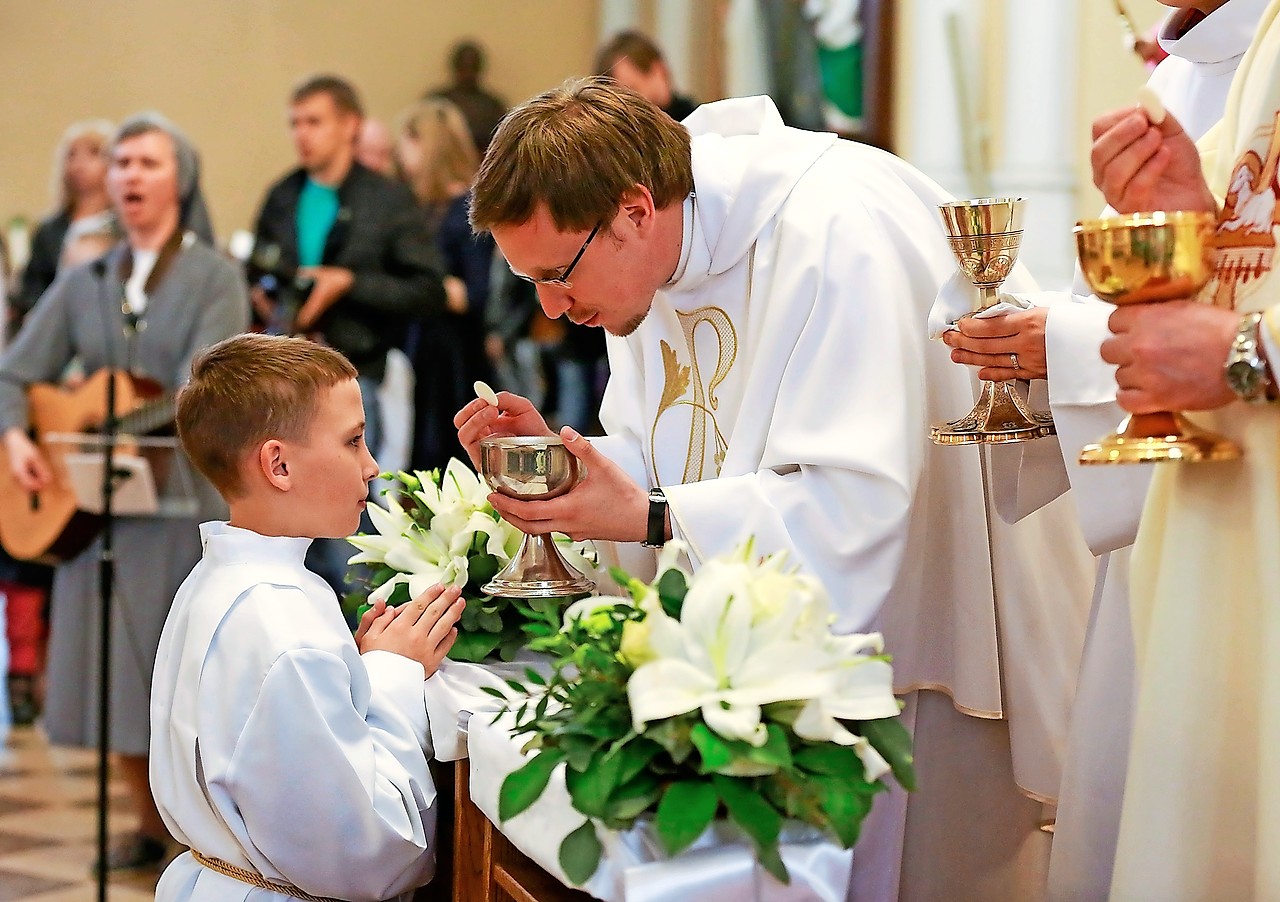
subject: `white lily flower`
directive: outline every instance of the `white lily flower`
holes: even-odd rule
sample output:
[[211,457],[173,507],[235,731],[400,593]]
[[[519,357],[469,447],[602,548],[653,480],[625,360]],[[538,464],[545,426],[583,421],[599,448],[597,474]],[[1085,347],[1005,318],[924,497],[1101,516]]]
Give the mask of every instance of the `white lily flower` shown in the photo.
[[709,728],[728,739],[741,739],[755,746],[763,745],[768,735],[761,721],[761,706],[772,702],[811,699],[834,689],[834,676],[819,669],[826,659],[809,644],[797,642],[785,634],[753,628],[753,611],[748,586],[748,568],[740,561],[711,560],[698,572],[685,598],[680,620],[669,618],[652,598],[641,603],[651,620],[650,647],[659,659],[640,665],[627,684],[636,731],[642,731],[646,723],[700,709]]

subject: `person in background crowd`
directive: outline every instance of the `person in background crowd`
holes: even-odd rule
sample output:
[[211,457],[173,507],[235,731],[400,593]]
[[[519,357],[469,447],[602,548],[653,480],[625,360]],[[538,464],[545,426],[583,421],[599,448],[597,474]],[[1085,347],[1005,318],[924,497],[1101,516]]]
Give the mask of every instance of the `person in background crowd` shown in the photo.
[[[183,198],[198,197],[195,152],[172,124],[154,113],[128,119],[112,140],[107,190],[124,238],[102,259],[68,269],[47,290],[0,361],[0,428],[13,477],[24,491],[37,492],[53,478],[48,461],[28,437],[26,390],[31,384],[56,380],[72,358],[81,358],[87,372],[127,367],[173,391],[186,380],[194,353],[246,328],[249,305],[236,267],[182,226]],[[162,625],[177,588],[200,555],[199,522],[216,516],[224,509],[207,483],[195,480],[197,511],[191,518],[120,517],[114,526],[116,574],[113,597],[112,705],[109,738],[139,816],[139,831],[120,838],[107,855],[107,870],[159,865],[166,856],[167,833],[150,793],[148,778],[148,702],[151,676]],[[57,568],[54,580],[48,694],[44,725],[52,743],[92,748],[97,743],[101,539]],[[125,332],[130,320],[140,326]]]
[[424,99],[434,96],[443,97],[457,106],[465,118],[477,151],[483,155],[495,130],[508,108],[503,100],[485,89],[480,82],[486,64],[484,52],[477,42],[470,40],[463,40],[454,45],[450,57],[450,65],[453,78],[452,83],[427,92]]
[[415,470],[443,467],[450,457],[461,455],[452,424],[453,413],[474,396],[473,382],[493,378],[482,346],[494,247],[491,236],[473,234],[467,219],[470,185],[480,161],[464,116],[454,104],[442,98],[430,98],[417,103],[401,117],[395,151],[397,165],[421,205],[452,288],[447,314],[419,325],[409,349],[415,372],[413,448],[410,459]]
[[[366,442],[376,454],[381,444],[381,412],[377,393],[384,377],[387,356],[411,321],[439,314],[445,307],[446,293],[430,236],[411,192],[406,187],[371,171],[355,159],[356,140],[364,117],[360,99],[350,83],[335,75],[317,75],[304,80],[291,92],[288,118],[299,165],[268,189],[256,223],[254,259],[270,258],[278,294],[269,298],[259,267],[250,266],[251,296],[257,315],[281,331],[311,334],[343,353],[358,370],[366,416]],[[351,549],[343,540],[318,540],[312,547],[309,564],[341,594]]]
[[375,118],[364,118],[357,139],[355,158],[359,163],[377,174],[388,177],[395,177],[395,162],[393,156],[393,143],[390,131],[384,123]]
[[659,47],[640,31],[628,30],[617,34],[598,50],[595,67],[597,74],[611,77],[620,84],[635,91],[658,106],[676,121],[684,120],[698,105],[690,98],[675,92],[670,71]]
[[40,223],[32,237],[31,254],[12,302],[20,316],[25,316],[53,281],[60,267],[76,265],[103,255],[115,242],[118,235],[106,188],[108,149],[114,126],[105,120],[89,120],[72,124],[64,133],[55,153],[53,182],[54,212]]

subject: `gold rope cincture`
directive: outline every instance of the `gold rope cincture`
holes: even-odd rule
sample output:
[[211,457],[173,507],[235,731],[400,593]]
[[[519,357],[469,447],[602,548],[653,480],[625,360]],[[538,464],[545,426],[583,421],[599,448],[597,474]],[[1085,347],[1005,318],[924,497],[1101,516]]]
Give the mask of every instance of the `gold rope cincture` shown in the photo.
[[191,854],[196,862],[209,869],[252,886],[268,890],[309,902],[343,902],[340,900],[311,894],[293,885],[269,880],[257,872],[239,867],[217,858],[206,856],[194,849],[190,849]]

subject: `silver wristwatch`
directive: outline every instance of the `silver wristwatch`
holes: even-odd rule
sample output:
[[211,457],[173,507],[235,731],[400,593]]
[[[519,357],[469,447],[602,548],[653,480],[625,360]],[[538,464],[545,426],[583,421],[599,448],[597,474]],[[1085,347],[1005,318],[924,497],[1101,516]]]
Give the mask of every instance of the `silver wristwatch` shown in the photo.
[[1272,384],[1272,379],[1263,355],[1259,331],[1263,313],[1250,313],[1243,316],[1225,364],[1225,375],[1227,383],[1234,393],[1247,402],[1255,403],[1267,400],[1267,393]]

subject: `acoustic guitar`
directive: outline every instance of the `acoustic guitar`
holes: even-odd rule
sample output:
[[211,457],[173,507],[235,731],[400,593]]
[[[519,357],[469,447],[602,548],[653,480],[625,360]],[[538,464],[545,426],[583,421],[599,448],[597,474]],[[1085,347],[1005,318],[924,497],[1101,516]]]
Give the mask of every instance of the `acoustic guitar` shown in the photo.
[[[145,436],[170,429],[174,418],[174,394],[165,392],[157,383],[121,372],[102,369],[73,389],[51,384],[35,384],[28,388],[29,421],[32,437],[53,472],[52,483],[35,493],[22,489],[13,476],[5,449],[0,444],[0,544],[15,559],[55,563],[70,560],[86,548],[102,528],[103,516],[79,510],[63,456],[83,449],[78,444],[46,440],[50,435],[100,432],[106,418],[108,380],[114,376],[116,383],[116,410],[119,436]],[[118,453],[130,453],[134,450],[118,446]],[[85,450],[99,450],[97,444]]]

